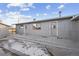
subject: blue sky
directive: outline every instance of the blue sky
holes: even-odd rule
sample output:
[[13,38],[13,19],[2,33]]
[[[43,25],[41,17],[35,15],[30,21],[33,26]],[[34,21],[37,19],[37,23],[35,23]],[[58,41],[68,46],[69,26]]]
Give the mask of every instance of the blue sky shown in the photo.
[[17,23],[17,22],[19,18],[19,22],[25,22],[32,21],[33,18],[37,18],[35,19],[40,20],[54,18],[58,17],[58,11],[61,10],[62,12],[62,16],[67,16],[72,15],[79,14],[79,3],[26,3],[22,4],[24,3],[21,4],[17,3],[19,4],[9,3],[0,3],[0,18],[4,23],[9,24],[13,24]]

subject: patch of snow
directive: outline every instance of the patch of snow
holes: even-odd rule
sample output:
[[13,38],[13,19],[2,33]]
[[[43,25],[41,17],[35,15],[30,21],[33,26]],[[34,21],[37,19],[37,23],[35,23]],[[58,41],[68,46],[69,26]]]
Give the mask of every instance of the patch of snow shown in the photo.
[[14,40],[8,40],[9,43],[14,43],[16,41]]
[[[12,40],[8,40],[8,42],[9,43],[5,44],[5,48],[7,45],[7,48],[16,49],[14,50],[19,51],[23,53],[24,54],[31,56],[49,56],[51,54],[49,54],[47,49],[40,44],[35,43],[31,42],[27,42],[29,41],[23,43],[18,41]],[[9,45],[10,45],[10,46],[9,47]]]
[[26,54],[34,56],[46,56],[49,55],[44,52],[46,51],[44,51],[39,48],[35,47],[31,47],[26,50],[25,51]]
[[0,49],[0,56],[5,55],[5,53],[2,49],[1,47]]
[[24,51],[23,47],[22,49],[23,45],[21,43],[17,42],[16,42],[12,44],[11,47],[11,48],[21,52],[25,52]]
[[[9,48],[8,43],[9,42],[5,41],[3,43],[2,41],[2,46],[6,48]],[[5,45],[5,43],[6,43],[6,44]]]
[[7,52],[4,50],[2,49],[4,48],[0,48],[0,56],[12,56],[12,53],[8,51]]

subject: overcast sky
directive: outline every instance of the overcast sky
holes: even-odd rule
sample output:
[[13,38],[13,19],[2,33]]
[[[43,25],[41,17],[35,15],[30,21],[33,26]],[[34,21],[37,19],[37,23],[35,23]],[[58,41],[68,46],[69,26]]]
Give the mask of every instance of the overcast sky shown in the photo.
[[13,24],[18,23],[18,18],[19,20],[19,22],[25,22],[32,21],[34,17],[35,18],[38,20],[48,19],[58,17],[58,11],[61,10],[62,12],[62,16],[67,16],[77,14],[79,13],[79,4],[77,3],[72,3],[74,4],[68,3],[26,3],[22,4],[24,3],[20,4],[8,3],[0,3],[0,18],[4,23],[9,24]]

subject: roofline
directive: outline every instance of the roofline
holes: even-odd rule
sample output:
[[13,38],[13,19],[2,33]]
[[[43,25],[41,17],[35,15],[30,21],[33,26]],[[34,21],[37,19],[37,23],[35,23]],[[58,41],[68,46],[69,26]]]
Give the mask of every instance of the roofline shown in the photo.
[[51,19],[40,20],[28,22],[15,24],[15,25],[24,24],[36,23],[43,22],[51,21],[55,21],[58,20],[56,21],[66,19],[70,19],[74,16],[77,16],[75,15],[71,15],[73,16],[69,16],[59,17]]

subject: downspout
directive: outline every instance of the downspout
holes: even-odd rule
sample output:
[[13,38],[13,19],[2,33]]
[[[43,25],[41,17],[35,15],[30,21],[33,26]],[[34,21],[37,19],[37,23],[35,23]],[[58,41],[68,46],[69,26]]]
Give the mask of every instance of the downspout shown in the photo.
[[57,38],[58,36],[58,21],[56,22],[57,24],[56,23],[57,28]]
[[50,34],[52,37],[52,21],[50,27],[51,27],[50,30],[51,28]]
[[25,34],[25,24],[24,26],[24,36]]

